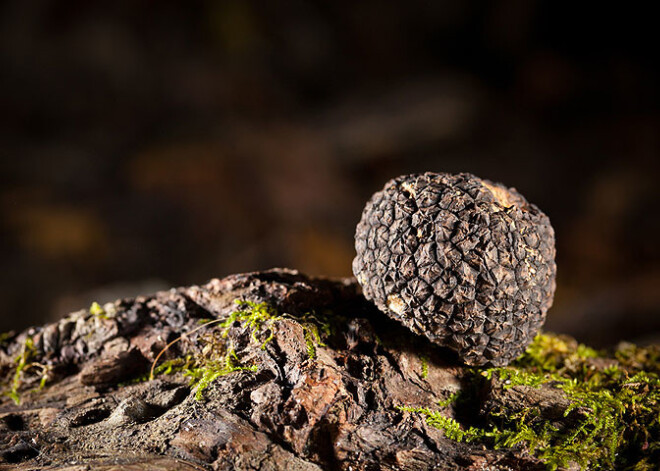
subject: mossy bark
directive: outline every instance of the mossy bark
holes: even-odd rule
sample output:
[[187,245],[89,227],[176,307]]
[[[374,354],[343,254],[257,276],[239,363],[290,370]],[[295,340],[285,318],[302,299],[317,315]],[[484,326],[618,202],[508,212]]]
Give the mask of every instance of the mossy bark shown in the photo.
[[[568,468],[607,462],[609,455],[598,440],[589,442],[588,455],[573,454],[560,439],[561,430],[595,427],[585,419],[596,414],[588,401],[564,384],[562,377],[590,384],[598,372],[602,387],[610,387],[609,379],[635,378],[635,383],[620,389],[633,391],[634,402],[657,416],[657,397],[652,395],[657,379],[657,350],[636,351],[625,357],[604,357],[564,339],[551,338],[548,345],[539,342],[519,365],[506,369],[482,370],[461,366],[453,355],[387,318],[362,297],[354,281],[313,279],[289,270],[273,271],[235,275],[203,285],[178,289],[83,310],[53,324],[6,336],[0,345],[0,374],[6,394],[0,400],[0,469],[155,469],[421,470],[428,469],[544,469],[557,466]],[[637,466],[652,466],[658,455],[657,427],[649,426],[647,436],[628,434],[615,444],[628,455],[638,450]],[[622,412],[639,421],[647,417],[642,409]],[[542,435],[546,423],[558,433]],[[559,458],[551,459],[554,446],[561,447]],[[150,378],[150,366],[161,354]]]

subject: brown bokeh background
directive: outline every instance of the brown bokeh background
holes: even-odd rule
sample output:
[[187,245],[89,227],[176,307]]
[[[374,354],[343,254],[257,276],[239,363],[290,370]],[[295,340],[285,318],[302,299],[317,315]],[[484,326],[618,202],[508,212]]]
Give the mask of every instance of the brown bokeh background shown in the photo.
[[0,330],[17,329],[56,318],[97,300],[101,302],[238,272],[286,265],[315,275],[350,276],[353,231],[365,201],[391,177],[416,171],[467,171],[514,186],[551,216],[557,235],[559,276],[556,300],[547,327],[604,347],[620,340],[651,341],[660,339],[660,276],[658,240],[659,78],[656,17],[638,6],[509,0],[505,1],[300,2],[128,0],[116,2],[13,0],[0,3]]

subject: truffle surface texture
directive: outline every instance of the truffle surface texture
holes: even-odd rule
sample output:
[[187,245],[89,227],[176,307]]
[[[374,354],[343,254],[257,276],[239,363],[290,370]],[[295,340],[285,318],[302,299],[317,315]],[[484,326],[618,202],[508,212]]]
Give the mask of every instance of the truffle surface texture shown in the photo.
[[366,296],[382,311],[418,334],[423,334],[435,343],[453,349],[464,364],[476,366],[504,366],[523,352],[544,323],[547,311],[551,307],[556,286],[555,241],[549,218],[514,189],[468,174],[425,173],[402,176],[389,181],[382,190],[374,194],[367,204],[357,227],[355,241],[357,254],[353,262],[353,271]]

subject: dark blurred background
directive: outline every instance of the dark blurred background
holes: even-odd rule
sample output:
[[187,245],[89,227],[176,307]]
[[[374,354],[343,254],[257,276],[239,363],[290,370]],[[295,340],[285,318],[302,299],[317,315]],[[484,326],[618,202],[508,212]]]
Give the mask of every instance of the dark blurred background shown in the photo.
[[657,16],[632,4],[511,0],[506,1],[302,2],[128,0],[111,2],[35,0],[10,0],[0,4],[0,330],[17,329],[52,319],[90,304],[233,273],[286,265],[315,275],[348,276],[353,255],[352,234],[365,201],[392,176],[421,171],[469,172],[514,186],[549,215],[557,232],[559,277],[556,299],[547,328],[576,335],[580,340],[606,347],[621,340],[660,341],[659,190],[659,92]]

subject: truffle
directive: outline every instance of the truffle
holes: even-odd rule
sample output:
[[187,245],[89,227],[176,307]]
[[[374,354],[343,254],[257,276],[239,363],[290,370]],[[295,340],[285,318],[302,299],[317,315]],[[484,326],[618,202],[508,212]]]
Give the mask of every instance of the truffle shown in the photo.
[[556,274],[554,233],[547,216],[514,189],[468,174],[425,173],[398,177],[388,182],[382,190],[374,194],[366,206],[356,230],[355,242],[357,254],[353,262],[353,271],[366,297],[382,311],[417,334],[423,334],[435,343],[453,349],[464,364],[476,366],[504,366],[522,353],[542,326],[553,300]]

